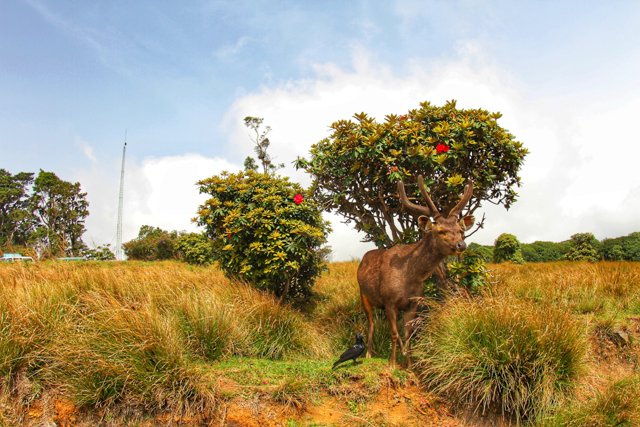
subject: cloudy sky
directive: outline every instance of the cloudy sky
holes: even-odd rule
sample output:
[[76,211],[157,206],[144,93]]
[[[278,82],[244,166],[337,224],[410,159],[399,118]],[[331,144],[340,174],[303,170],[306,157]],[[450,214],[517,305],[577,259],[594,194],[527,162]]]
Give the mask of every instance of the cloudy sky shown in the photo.
[[[438,105],[455,98],[461,108],[483,108],[504,113],[500,123],[531,151],[521,172],[520,200],[509,210],[486,206],[487,226],[469,240],[490,245],[501,232],[512,232],[523,242],[567,239],[572,233],[590,231],[600,239],[640,231],[640,141],[637,130],[640,112],[640,2],[630,1],[313,1],[103,1],[3,0],[0,4],[0,167],[12,172],[48,170],[69,181],[79,181],[88,193],[90,209],[85,240],[90,244],[115,243],[120,164],[125,132],[128,140],[123,240],[134,238],[143,223],[177,230],[196,230],[190,221],[202,200],[194,182],[225,170],[238,170],[253,148],[242,119],[248,115],[263,117],[271,127],[272,155],[287,166],[282,173],[307,186],[310,178],[290,167],[296,156],[306,156],[311,145],[328,135],[330,123],[363,111],[381,119],[388,113],[401,114],[427,100]],[[330,239],[335,261],[360,257],[368,248],[347,225],[332,217],[335,230]]]

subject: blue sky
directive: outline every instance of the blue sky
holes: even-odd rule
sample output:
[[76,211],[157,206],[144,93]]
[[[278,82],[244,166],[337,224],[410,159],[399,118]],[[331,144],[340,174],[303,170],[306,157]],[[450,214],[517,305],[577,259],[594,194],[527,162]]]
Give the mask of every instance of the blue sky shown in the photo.
[[[246,115],[262,116],[272,127],[273,155],[288,164],[327,134],[330,123],[364,110],[378,117],[415,108],[423,99],[438,103],[455,98],[462,107],[480,107],[503,112],[501,123],[532,151],[522,172],[524,182],[520,201],[509,211],[487,206],[488,227],[471,240],[490,244],[500,231],[512,231],[522,240],[564,240],[574,232],[593,231],[601,239],[640,230],[635,214],[640,207],[640,182],[634,160],[640,153],[635,125],[640,107],[640,2],[525,1],[190,1],[2,1],[0,11],[0,166],[13,172],[50,170],[67,180],[80,181],[91,202],[86,239],[90,244],[114,243],[120,156],[125,129],[128,136],[124,239],[133,238],[142,223],[173,229],[195,229],[189,221],[201,200],[193,182],[226,169],[238,169],[252,148],[241,119]],[[331,242],[337,259],[360,258],[367,245],[359,245],[348,227],[336,223]],[[283,172],[306,185],[309,179],[289,167]]]

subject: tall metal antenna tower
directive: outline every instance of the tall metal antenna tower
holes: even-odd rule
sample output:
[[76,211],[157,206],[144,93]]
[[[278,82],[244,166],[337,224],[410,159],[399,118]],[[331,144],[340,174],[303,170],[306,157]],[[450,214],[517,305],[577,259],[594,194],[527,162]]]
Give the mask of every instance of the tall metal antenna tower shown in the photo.
[[125,159],[127,141],[127,130],[125,130],[125,136],[123,149],[122,156],[122,162],[120,180],[119,201],[118,208],[117,231],[116,241],[115,256],[117,260],[124,260],[124,255],[122,247],[122,225],[123,207],[124,185]]

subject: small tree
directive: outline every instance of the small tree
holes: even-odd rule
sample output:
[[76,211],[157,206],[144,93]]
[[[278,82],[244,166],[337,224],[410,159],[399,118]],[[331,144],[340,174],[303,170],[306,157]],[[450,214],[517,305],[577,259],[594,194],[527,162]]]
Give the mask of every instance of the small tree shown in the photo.
[[309,296],[314,280],[324,268],[324,253],[322,248],[326,241],[328,223],[323,220],[318,205],[311,199],[304,197],[302,188],[287,179],[249,170],[234,174],[224,173],[199,182],[201,192],[212,196],[199,208],[197,223],[205,227],[207,236],[213,240],[215,258],[219,261],[221,268],[227,275],[250,283],[261,289],[269,290],[282,300]]
[[144,225],[140,228],[138,236],[134,239],[123,244],[123,248],[126,255],[129,259],[136,260],[153,261],[160,260],[177,259],[178,255],[176,249],[176,244],[179,234],[177,231],[165,231],[160,228],[147,225]]
[[495,263],[499,263],[508,261],[516,263],[523,263],[524,261],[521,251],[520,244],[516,236],[506,233],[502,233],[496,240],[494,246],[494,252],[493,254]]
[[599,249],[600,244],[592,233],[578,233],[571,236],[571,246],[568,252],[565,254],[564,259],[574,261],[596,261],[600,260]]
[[[269,173],[273,173],[279,168],[283,167],[283,164],[278,165],[274,165],[270,156],[267,151],[270,144],[270,141],[267,135],[271,132],[271,126],[266,126],[263,131],[260,129],[265,119],[261,118],[249,116],[244,118],[244,125],[252,130],[256,134],[251,138],[255,145],[254,148],[257,157],[265,174]],[[245,170],[257,170],[258,167],[252,157],[246,157],[244,164]]]

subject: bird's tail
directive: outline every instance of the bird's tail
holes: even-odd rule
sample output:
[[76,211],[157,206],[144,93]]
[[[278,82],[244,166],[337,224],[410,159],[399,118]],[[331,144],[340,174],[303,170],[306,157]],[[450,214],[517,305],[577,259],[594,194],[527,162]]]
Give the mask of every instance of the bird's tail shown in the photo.
[[334,362],[334,363],[332,367],[332,369],[335,369],[340,363],[339,359],[338,361]]

